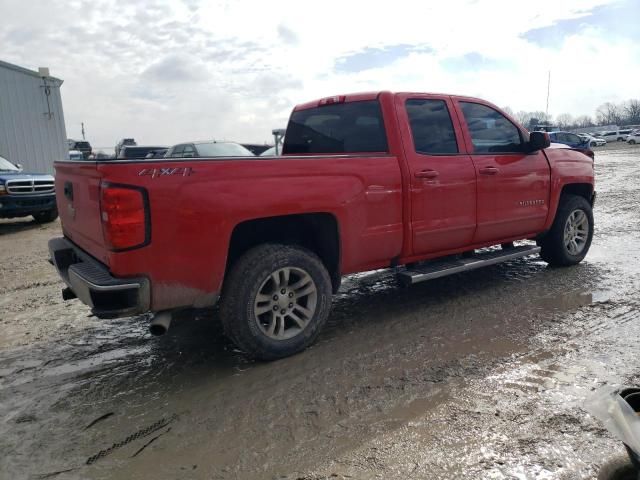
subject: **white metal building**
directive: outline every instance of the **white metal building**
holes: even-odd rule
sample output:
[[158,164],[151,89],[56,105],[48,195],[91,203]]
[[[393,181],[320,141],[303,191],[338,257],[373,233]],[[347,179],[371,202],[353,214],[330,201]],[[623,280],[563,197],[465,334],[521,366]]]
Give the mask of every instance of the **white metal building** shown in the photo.
[[53,161],[66,158],[68,152],[66,144],[66,132],[60,90],[63,81],[50,76],[47,68],[41,68],[38,73],[0,60],[0,155],[12,162],[21,164],[26,172],[53,173]]

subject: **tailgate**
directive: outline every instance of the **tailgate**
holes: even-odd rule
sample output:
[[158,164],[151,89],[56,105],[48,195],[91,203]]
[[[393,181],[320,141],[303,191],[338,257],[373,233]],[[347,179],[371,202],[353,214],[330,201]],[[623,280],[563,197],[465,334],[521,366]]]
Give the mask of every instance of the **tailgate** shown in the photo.
[[108,265],[108,252],[104,243],[100,213],[100,190],[101,174],[95,162],[55,162],[55,182],[56,198],[64,235],[75,244],[102,262]]

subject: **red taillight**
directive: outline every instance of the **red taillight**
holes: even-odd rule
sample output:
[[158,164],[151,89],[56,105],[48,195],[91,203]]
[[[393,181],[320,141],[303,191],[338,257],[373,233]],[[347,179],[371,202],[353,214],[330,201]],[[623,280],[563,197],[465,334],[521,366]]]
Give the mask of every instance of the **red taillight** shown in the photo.
[[148,231],[146,205],[144,193],[141,189],[103,184],[101,188],[101,216],[105,243],[112,250],[128,249],[141,246],[148,242]]

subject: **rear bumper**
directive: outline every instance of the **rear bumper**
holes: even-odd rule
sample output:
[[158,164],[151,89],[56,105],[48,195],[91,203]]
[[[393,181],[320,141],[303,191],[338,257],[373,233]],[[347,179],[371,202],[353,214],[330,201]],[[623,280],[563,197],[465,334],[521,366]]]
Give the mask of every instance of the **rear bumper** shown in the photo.
[[100,318],[112,318],[143,313],[149,311],[150,301],[149,280],[143,277],[131,278],[116,278],[111,275],[106,267],[64,237],[51,239],[49,243],[50,257],[59,274],[74,294],[84,303],[91,307],[93,313]]
[[32,196],[26,195],[2,195],[0,198],[0,218],[10,218],[30,215],[31,214],[51,210],[56,208],[56,202],[55,195],[36,195]]

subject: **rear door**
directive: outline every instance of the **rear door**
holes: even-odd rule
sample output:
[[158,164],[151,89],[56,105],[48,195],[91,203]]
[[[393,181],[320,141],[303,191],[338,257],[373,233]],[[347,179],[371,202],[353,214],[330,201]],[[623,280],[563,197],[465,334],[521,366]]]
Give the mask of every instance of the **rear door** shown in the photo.
[[538,232],[543,228],[547,217],[550,191],[550,168],[546,157],[542,151],[527,153],[525,146],[525,134],[509,119],[493,107],[479,102],[456,99],[454,102],[462,123],[465,140],[472,159],[477,177],[477,228],[473,241],[477,243],[503,239]]
[[464,151],[460,126],[453,112],[451,100],[446,96],[419,94],[398,94],[396,98],[396,106],[409,174],[411,221],[412,255],[419,255],[453,249],[470,244],[476,227],[476,175],[471,157]]
[[79,161],[77,162],[56,162],[55,167],[55,185],[57,205],[64,235],[80,247],[95,257],[107,263],[107,252],[104,244],[100,211],[100,192],[101,174],[95,162]]

